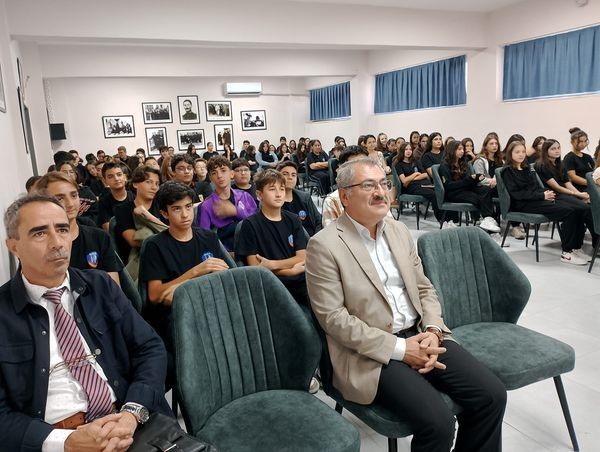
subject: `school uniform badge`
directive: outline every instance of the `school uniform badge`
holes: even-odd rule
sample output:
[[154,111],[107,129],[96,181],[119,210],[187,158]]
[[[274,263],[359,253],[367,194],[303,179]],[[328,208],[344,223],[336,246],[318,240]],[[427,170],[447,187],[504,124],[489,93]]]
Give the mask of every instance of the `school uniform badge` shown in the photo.
[[288,243],[290,247],[293,247],[294,245],[294,238],[292,234],[291,233],[288,237]]
[[307,212],[303,210],[300,210],[298,213],[299,218],[303,221],[307,218]]
[[98,265],[99,260],[99,256],[98,252],[94,251],[92,251],[86,255],[86,260],[89,266],[90,267],[95,269]]

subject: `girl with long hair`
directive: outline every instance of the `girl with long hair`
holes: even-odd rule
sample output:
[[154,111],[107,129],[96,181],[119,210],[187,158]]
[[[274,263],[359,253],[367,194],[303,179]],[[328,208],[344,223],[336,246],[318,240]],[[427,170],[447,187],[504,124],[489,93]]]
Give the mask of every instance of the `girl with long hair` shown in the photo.
[[583,151],[587,148],[589,142],[589,138],[586,132],[577,127],[570,128],[572,151],[565,156],[563,161],[563,165],[567,172],[567,174],[574,187],[581,191],[585,191],[587,186],[587,181],[585,177],[586,173],[594,170],[595,163],[592,157]]
[[[431,179],[431,166],[442,163],[444,147],[441,133],[437,132],[434,132],[429,135],[423,134],[428,137],[427,139],[426,146],[420,160],[421,169],[425,170]],[[421,141],[421,150],[423,145],[423,141]]]

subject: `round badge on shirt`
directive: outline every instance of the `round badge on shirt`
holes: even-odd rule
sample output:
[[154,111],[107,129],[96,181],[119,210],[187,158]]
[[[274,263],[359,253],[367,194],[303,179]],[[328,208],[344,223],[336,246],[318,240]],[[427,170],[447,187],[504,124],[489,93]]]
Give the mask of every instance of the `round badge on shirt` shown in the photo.
[[98,252],[94,251],[90,252],[86,255],[86,260],[89,266],[94,269],[97,268],[99,260],[99,256]]

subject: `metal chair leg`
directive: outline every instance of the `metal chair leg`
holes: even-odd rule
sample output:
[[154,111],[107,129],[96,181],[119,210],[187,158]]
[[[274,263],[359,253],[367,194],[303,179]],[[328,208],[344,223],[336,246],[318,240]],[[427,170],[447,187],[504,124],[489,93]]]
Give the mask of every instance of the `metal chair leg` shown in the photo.
[[421,229],[420,228],[420,204],[418,201],[416,204],[415,202],[416,210],[416,218],[417,230]]
[[524,226],[526,234],[526,240],[525,245],[526,243],[526,248],[528,247],[529,237],[529,229],[530,225],[528,224],[524,224]]
[[440,226],[439,229],[442,229],[442,227],[445,221],[447,211],[445,210],[443,211],[442,212],[442,218],[440,222]]
[[397,452],[398,448],[397,442],[397,438],[388,438],[388,452]]
[[588,273],[590,273],[594,264],[595,261],[598,253],[600,250],[600,239],[598,239],[593,252],[592,259],[589,266]]
[[579,451],[579,448],[572,420],[570,413],[566,396],[564,388],[560,375],[553,378],[563,413],[567,426],[570,437],[574,451]]
[[343,406],[340,404],[336,402],[335,409],[335,411],[341,414],[343,410]]
[[551,235],[551,239],[553,239],[556,225],[556,222],[553,222],[552,225]]
[[539,262],[539,238],[538,234],[540,225],[539,224],[535,224],[534,227],[534,232],[535,248],[536,258],[536,262]]
[[510,226],[510,222],[507,221],[506,223],[506,227],[505,228],[501,245],[501,247],[504,247],[505,242]]

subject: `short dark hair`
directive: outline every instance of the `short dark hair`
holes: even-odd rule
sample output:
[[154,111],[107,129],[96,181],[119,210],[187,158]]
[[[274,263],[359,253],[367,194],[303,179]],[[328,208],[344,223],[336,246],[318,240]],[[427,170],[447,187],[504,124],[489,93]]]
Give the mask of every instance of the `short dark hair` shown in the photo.
[[27,179],[25,186],[27,192],[31,191],[30,190],[34,185],[41,177],[42,176],[31,176],[31,177]]
[[123,171],[123,167],[121,163],[122,162],[105,162],[102,168],[102,174],[103,178],[105,178],[108,171],[116,168],[121,169],[121,171]]
[[187,197],[193,202],[195,192],[189,187],[180,182],[174,181],[168,181],[160,186],[155,198],[157,205],[160,211],[167,211],[168,206]]
[[243,140],[243,144],[250,144],[249,140]]
[[236,159],[231,162],[231,167],[233,171],[239,167],[246,167],[250,170],[250,166],[247,160],[243,158],[239,158],[237,159]]
[[184,153],[186,154],[177,154],[173,156],[170,162],[170,166],[172,171],[175,171],[175,168],[177,164],[183,161],[184,162],[192,166],[192,168],[194,164],[194,160],[193,158],[190,154]]
[[97,156],[101,154],[106,155],[105,151],[104,151],[100,149],[100,151],[99,149],[96,153]]
[[280,143],[282,141],[287,141],[287,138],[285,136],[281,136],[279,139]]
[[118,147],[117,150],[118,151],[122,150],[125,151],[126,151],[126,147],[122,145]]
[[349,157],[362,155],[368,157],[368,152],[360,146],[356,145],[352,145],[345,148],[339,156],[338,161],[340,166],[348,161]]
[[168,151],[169,147],[167,146],[163,146],[159,147],[159,152],[162,153],[164,151]]
[[270,168],[262,171],[256,174],[254,178],[255,187],[257,191],[262,191],[265,186],[273,184],[278,183],[285,185],[285,179],[283,175],[278,171],[274,169]]
[[216,156],[209,159],[207,165],[207,170],[209,175],[214,170],[223,166],[228,167],[230,170],[232,167],[231,162],[226,158],[222,156]]
[[57,151],[53,156],[54,163],[57,167],[60,164],[64,163],[66,161],[70,162],[74,160],[74,156],[69,152],[65,151]]
[[286,160],[278,164],[276,169],[278,170],[276,171],[282,171],[283,168],[288,167],[293,167],[297,172],[298,168],[298,164],[290,160]]
[[154,174],[158,176],[160,182],[160,171],[148,166],[136,167],[132,174],[131,183],[136,183],[143,182],[149,179],[150,174]]

